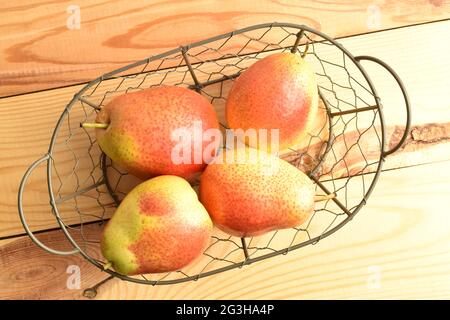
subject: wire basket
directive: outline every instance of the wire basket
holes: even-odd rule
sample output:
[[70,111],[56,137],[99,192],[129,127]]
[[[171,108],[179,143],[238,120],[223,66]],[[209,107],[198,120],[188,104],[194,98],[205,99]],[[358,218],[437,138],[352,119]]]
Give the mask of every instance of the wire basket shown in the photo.
[[[134,276],[125,276],[108,269],[104,271],[112,276],[137,283],[156,285],[173,284],[197,279],[280,255],[317,242],[338,230],[353,218],[366,202],[376,183],[385,157],[400,148],[407,136],[410,125],[410,108],[406,92],[401,81],[394,71],[382,61],[368,56],[355,57],[341,45],[326,35],[307,26],[288,23],[273,23],[252,26],[174,49],[131,64],[106,74],[90,82],[77,93],[66,107],[55,127],[47,154],[32,164],[25,174],[20,186],[18,200],[20,218],[27,233],[36,244],[51,253],[62,255],[80,254],[101,270],[105,263],[100,253],[100,241],[102,225],[112,214],[127,192],[141,181],[116,167],[97,145],[94,130],[81,128],[79,124],[83,122],[93,122],[100,108],[117,95],[160,85],[176,85],[196,90],[211,101],[220,119],[224,119],[224,108],[228,92],[235,78],[251,64],[272,53],[287,51],[302,55],[316,71],[320,99],[318,121],[303,143],[279,155],[307,174],[316,182],[317,193],[336,194],[334,198],[317,204],[314,213],[308,221],[299,227],[277,231],[261,236],[242,239],[230,236],[215,228],[209,247],[197,261],[184,269],[169,273]],[[49,248],[38,240],[27,225],[22,207],[24,187],[32,171],[42,163],[47,163],[47,184],[52,212],[59,226],[73,247],[69,252]],[[361,64],[361,60],[370,60],[387,69],[400,86],[406,105],[406,124],[404,133],[398,144],[387,150],[385,146],[385,125],[380,99],[373,84]]]

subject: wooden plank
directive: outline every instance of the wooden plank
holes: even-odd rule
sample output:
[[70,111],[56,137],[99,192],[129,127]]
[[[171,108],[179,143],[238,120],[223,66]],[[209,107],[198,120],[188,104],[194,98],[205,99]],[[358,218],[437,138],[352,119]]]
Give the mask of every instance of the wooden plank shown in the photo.
[[[393,168],[449,159],[448,123],[450,118],[448,104],[448,92],[446,76],[450,71],[448,64],[436,63],[434,61],[446,61],[448,46],[441,41],[440,35],[448,30],[449,21],[389,31],[346,39],[341,41],[353,51],[363,54],[368,52],[386,59],[399,73],[405,83],[410,94],[412,105],[414,129],[406,147],[399,153],[388,159],[385,168]],[[15,97],[0,99],[1,142],[0,169],[2,173],[0,209],[1,217],[0,237],[23,233],[23,229],[18,219],[16,203],[19,182],[27,167],[46,152],[52,131],[59,116],[66,104],[81,87],[76,86]],[[55,160],[66,187],[61,193],[67,195],[73,192],[72,183],[81,184],[85,187],[93,182],[90,171],[93,165],[86,153],[89,142],[85,132],[77,126],[86,117],[82,106],[78,104],[78,109],[74,108],[69,121],[64,123],[55,151]],[[33,174],[27,186],[24,200],[26,213],[33,229],[38,230],[55,227],[56,223],[50,212],[46,183],[45,166],[40,166]],[[387,86],[382,80],[389,84],[389,79],[382,70],[367,66],[376,85],[384,105],[385,116],[389,124],[387,141],[391,145],[399,139],[404,121],[404,108],[396,85],[391,84]],[[85,214],[83,222],[112,214],[111,199],[103,193],[92,190],[94,198],[85,199],[79,204],[72,200],[60,208],[66,223],[80,223],[80,218],[77,208]],[[434,52],[435,58],[428,64],[416,64],[411,68],[412,62],[417,55],[425,56],[430,52]],[[224,99],[213,102],[220,117],[223,117]],[[90,152],[96,166],[98,165],[99,148],[93,148]],[[69,122],[73,131],[69,150],[65,140],[68,136],[68,126]],[[95,197],[101,197],[102,204],[108,208],[105,212],[99,207]],[[417,81],[417,74],[421,74],[423,78],[434,79],[428,82]],[[79,166],[76,170],[79,180],[71,174],[75,163]],[[74,162],[72,151],[82,155],[77,162]],[[423,39],[422,45],[418,46],[412,39]],[[57,176],[53,174],[55,188],[59,187]],[[97,90],[107,90],[112,84],[105,81],[105,88]],[[396,43],[396,47],[383,45],[387,43]],[[90,117],[95,116],[87,106]],[[94,173],[99,180],[99,170]],[[175,75],[174,82],[180,75]]]
[[113,5],[100,0],[80,1],[75,5],[69,1],[52,2],[23,0],[18,2],[3,2],[0,6],[0,62],[2,66],[0,73],[0,96],[4,96],[85,82],[123,65],[184,44],[251,25],[276,21],[309,25],[334,37],[340,37],[449,18],[450,4],[446,1],[399,1],[391,2],[367,0],[355,2],[329,3],[309,0],[295,3],[286,1],[193,1],[158,2],[154,1],[122,1]]
[[[354,220],[333,235],[320,241],[317,245],[309,246],[282,256],[197,281],[168,286],[149,286],[133,284],[114,279],[99,288],[97,299],[308,299],[328,298],[335,299],[412,299],[416,298],[439,299],[450,297],[450,273],[449,229],[446,209],[450,204],[449,184],[450,178],[449,161],[384,172],[367,204]],[[81,265],[82,289],[102,280],[105,276],[77,258],[48,256],[25,238],[0,244],[0,266],[3,271],[0,277],[0,297],[5,298],[79,298],[82,290],[74,291],[64,288],[68,277],[65,271],[69,264]],[[63,246],[65,239],[56,233],[42,235],[44,241],[53,246]],[[358,195],[358,190],[352,189],[349,193]],[[51,271],[44,277],[43,269]]]
[[[0,299],[82,299],[84,289],[94,285],[105,276],[102,272],[79,255],[61,257],[50,254],[37,248],[33,242],[27,236],[16,239],[3,240],[0,250],[0,265],[3,272],[0,276]],[[61,231],[53,231],[38,236],[41,241],[56,249],[63,250],[72,250],[71,246]],[[85,235],[89,237],[96,226],[92,226]],[[79,240],[80,236],[75,238]]]

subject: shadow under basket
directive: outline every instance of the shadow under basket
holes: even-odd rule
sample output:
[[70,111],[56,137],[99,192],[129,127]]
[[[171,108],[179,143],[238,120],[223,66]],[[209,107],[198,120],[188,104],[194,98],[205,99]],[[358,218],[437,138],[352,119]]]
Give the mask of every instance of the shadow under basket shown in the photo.
[[[83,87],[67,105],[55,127],[47,153],[28,168],[21,182],[18,197],[19,215],[26,231],[35,243],[48,252],[59,255],[80,254],[91,263],[103,270],[105,262],[100,252],[100,239],[103,226],[127,192],[141,181],[115,166],[101,151],[96,141],[94,130],[80,127],[81,122],[93,122],[100,109],[117,95],[161,85],[177,85],[195,90],[211,101],[224,128],[224,109],[228,92],[236,77],[249,66],[263,57],[278,52],[291,52],[303,56],[315,71],[320,99],[317,120],[303,144],[285,151],[279,156],[309,175],[316,185],[316,194],[335,194],[334,198],[316,204],[315,212],[304,224],[295,228],[276,231],[258,237],[238,238],[226,234],[215,228],[209,246],[200,258],[184,269],[168,273],[125,276],[108,269],[103,271],[112,277],[143,284],[166,285],[195,280],[280,255],[316,243],[334,233],[352,219],[364,205],[376,185],[385,157],[399,149],[408,135],[410,124],[410,108],[407,94],[399,77],[388,65],[378,59],[368,56],[354,56],[341,45],[326,35],[307,26],[288,23],[270,23],[252,26],[174,49],[131,64],[96,78]],[[47,247],[37,239],[26,222],[23,210],[24,187],[34,169],[45,162],[47,185],[42,187],[48,189],[50,204],[49,210],[73,248],[67,252]],[[398,144],[387,150],[385,144],[386,133],[381,101],[371,80],[361,64],[363,60],[370,61],[387,70],[399,85],[406,105],[406,123],[404,133]],[[97,291],[95,286],[86,292],[90,296]]]

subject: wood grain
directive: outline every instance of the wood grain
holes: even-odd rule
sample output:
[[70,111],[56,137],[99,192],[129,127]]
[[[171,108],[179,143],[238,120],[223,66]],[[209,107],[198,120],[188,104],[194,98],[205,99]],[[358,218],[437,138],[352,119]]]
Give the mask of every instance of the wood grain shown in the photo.
[[[384,172],[367,204],[351,223],[330,237],[322,240],[317,245],[309,246],[282,256],[200,280],[176,285],[155,287],[133,284],[114,279],[99,288],[97,299],[316,299],[320,298],[343,299],[413,299],[417,298],[434,299],[450,298],[450,252],[448,244],[450,240],[450,227],[445,208],[449,206],[450,161],[437,163]],[[27,238],[14,240],[7,240],[0,243],[0,266],[3,271],[0,277],[0,298],[80,298],[81,290],[106,277],[76,257],[57,257],[48,255],[31,243]],[[70,263],[81,266],[82,289],[76,291],[65,288],[68,275],[64,272]],[[42,236],[43,241],[62,246],[65,241],[61,234],[52,232]]]
[[278,21],[309,25],[334,37],[340,37],[449,18],[450,5],[449,1],[406,1],[382,0],[346,1],[331,4],[321,1],[262,1],[118,1],[114,2],[97,0],[81,1],[76,2],[80,10],[80,29],[73,22],[74,12],[70,6],[75,4],[70,1],[23,1],[16,2],[3,2],[0,6],[0,62],[2,69],[0,73],[0,97],[85,82],[123,65],[178,46],[254,24]]
[[[42,250],[35,251],[36,245],[27,237],[12,240],[3,240],[0,250],[0,268],[2,272],[0,276],[0,299],[77,299],[82,298],[84,289],[93,286],[105,276],[102,272],[79,255],[75,255],[62,257],[50,254]],[[53,231],[38,236],[41,241],[56,249],[63,250],[72,250],[71,246],[61,231]],[[86,229],[85,235],[89,236],[100,227],[93,225]],[[70,278],[77,272],[81,273],[79,285]],[[74,235],[75,239],[80,240],[79,236]]]
[[[449,54],[449,45],[441,40],[441,35],[449,30],[450,21],[441,22],[344,39],[340,41],[353,52],[360,54],[370,53],[385,60],[394,67],[403,79],[410,95],[412,106],[414,130],[408,144],[416,147],[407,147],[386,164],[386,169],[448,159],[448,123],[450,119],[447,78],[450,71],[450,65],[443,62]],[[23,233],[23,229],[18,219],[16,202],[19,182],[26,168],[36,159],[46,153],[53,128],[65,105],[82,86],[74,86],[65,88],[8,98],[0,99],[0,142],[3,150],[0,156],[0,170],[2,177],[0,188],[2,195],[0,202],[0,237]],[[55,158],[58,162],[58,168],[69,187],[77,177],[67,174],[73,171],[73,151],[86,153],[87,136],[77,125],[86,116],[80,107],[64,125],[55,150]],[[373,65],[367,65],[370,76],[376,85],[383,103],[386,121],[390,126],[388,142],[397,141],[405,118],[403,104],[398,88],[383,70]],[[48,196],[46,189],[45,166],[41,166],[33,173],[27,186],[24,201],[26,214],[34,231],[57,226],[50,212]],[[81,181],[86,185],[91,181],[88,168],[93,167],[89,157],[84,156],[78,164],[77,172]],[[81,209],[88,214],[84,221],[95,219],[100,215],[110,213],[102,211],[96,202],[92,202],[92,197],[91,202],[83,201]],[[77,204],[73,201],[61,209],[66,223],[79,223],[79,217],[75,212]],[[71,142],[72,150],[67,149],[64,140],[67,136],[68,123],[74,131]],[[434,58],[422,64],[415,63],[417,56],[426,56],[434,52]],[[219,116],[223,117],[223,101],[215,102]],[[111,200],[103,196],[103,204],[107,207]],[[98,160],[98,149],[93,148],[94,160]],[[71,193],[69,189],[62,192]],[[421,41],[418,47],[417,38]]]

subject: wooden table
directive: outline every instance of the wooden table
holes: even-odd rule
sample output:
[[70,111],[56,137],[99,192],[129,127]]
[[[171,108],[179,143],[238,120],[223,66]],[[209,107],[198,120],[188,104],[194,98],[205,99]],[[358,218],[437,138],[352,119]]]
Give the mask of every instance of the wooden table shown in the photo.
[[[85,289],[104,279],[106,275],[77,255],[64,257],[51,255],[36,247],[24,233],[17,212],[17,196],[19,181],[30,163],[45,153],[56,121],[67,103],[83,83],[112,69],[170,48],[253,24],[277,21],[307,24],[336,38],[355,55],[368,54],[382,59],[394,68],[402,78],[410,95],[413,116],[412,130],[403,148],[387,160],[379,181],[367,204],[358,216],[342,230],[312,246],[273,259],[197,281],[171,286],[151,287],[113,280],[100,287],[96,299],[246,299],[388,298],[450,298],[450,80],[450,2],[443,0],[415,1],[347,1],[328,3],[320,1],[178,1],[163,4],[155,1],[118,1],[113,3],[97,1],[60,2],[22,1],[0,3],[0,124],[0,298],[79,299]],[[39,239],[53,247],[70,248],[61,231],[53,230],[55,223],[49,212],[44,170],[38,170],[27,187],[25,206],[32,229],[39,232]],[[382,98],[388,125],[393,129],[404,124],[403,106],[397,89],[388,82],[386,74],[374,65],[365,64]],[[81,286],[68,286],[74,265],[80,267]]]

